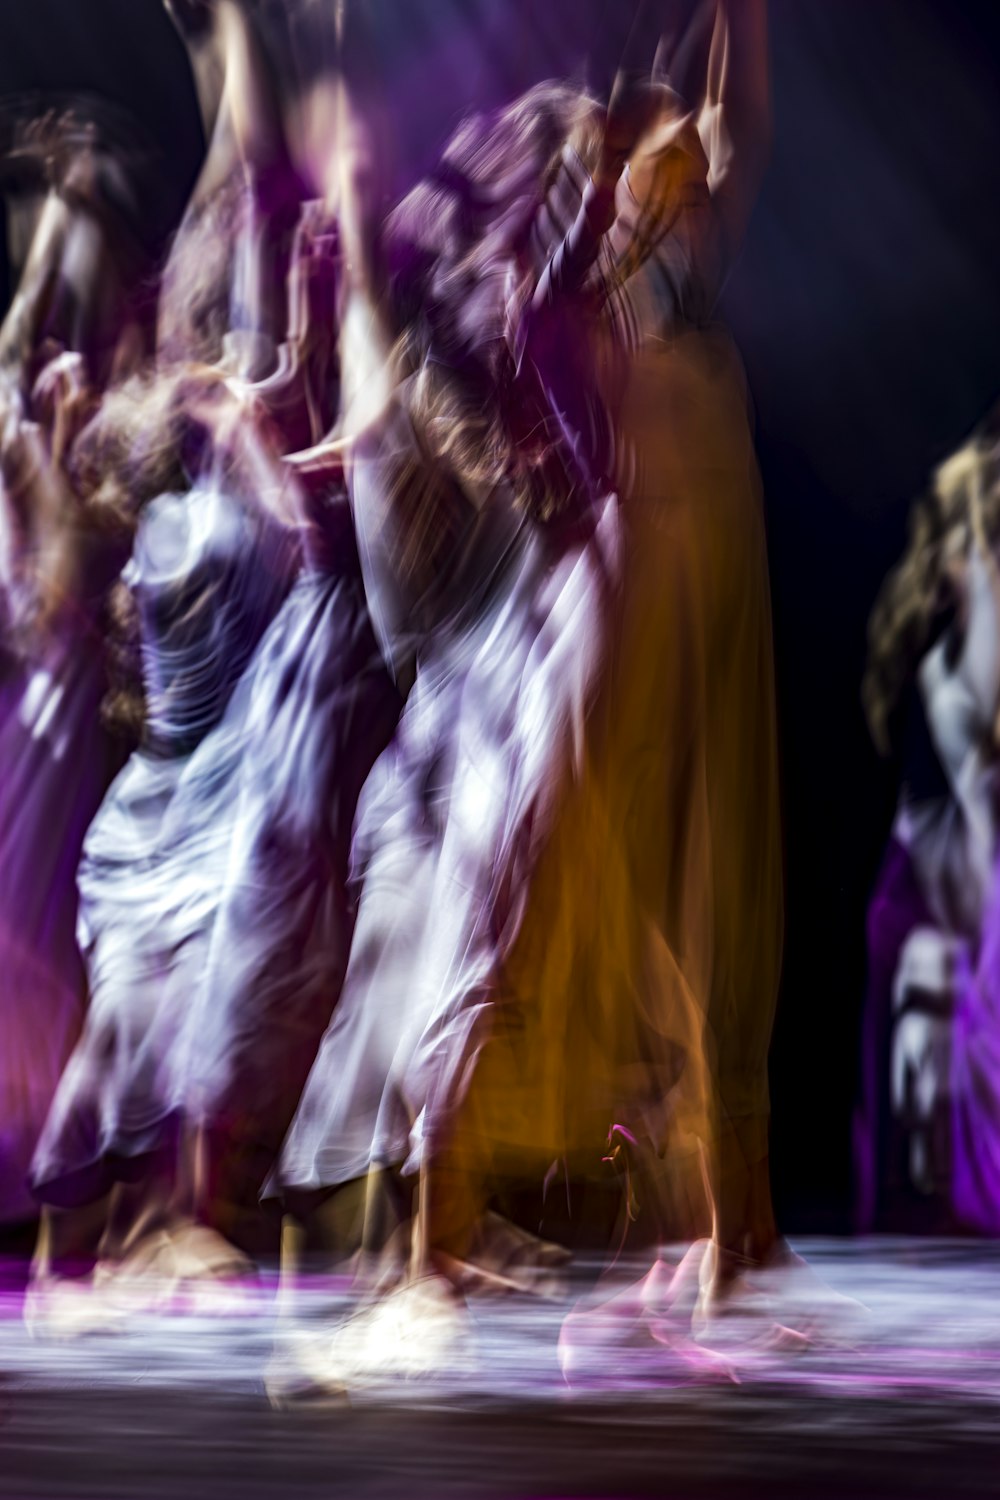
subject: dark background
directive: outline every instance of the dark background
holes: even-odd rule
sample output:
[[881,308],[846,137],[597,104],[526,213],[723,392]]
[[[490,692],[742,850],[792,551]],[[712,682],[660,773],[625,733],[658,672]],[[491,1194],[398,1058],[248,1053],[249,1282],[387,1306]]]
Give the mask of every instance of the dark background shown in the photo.
[[[727,292],[726,313],[743,349],[758,410],[759,447],[768,505],[781,718],[788,884],[788,933],[784,984],[772,1056],[774,1170],[779,1208],[791,1230],[842,1230],[851,1224],[850,1120],[858,1083],[859,1027],[865,980],[864,913],[893,810],[895,768],[879,764],[869,746],[858,703],[867,614],[880,581],[902,545],[906,508],[933,464],[958,443],[1000,392],[1000,5],[959,0],[771,0],[776,136],[772,163],[743,257]],[[634,0],[374,0],[401,140],[399,184],[415,173],[467,108],[497,101],[538,78],[575,69],[586,56],[594,81],[614,67]],[[161,147],[154,189],[163,229],[176,219],[198,165],[202,142],[185,55],[157,0],[0,0],[0,93],[85,91],[109,97],[132,111]]]

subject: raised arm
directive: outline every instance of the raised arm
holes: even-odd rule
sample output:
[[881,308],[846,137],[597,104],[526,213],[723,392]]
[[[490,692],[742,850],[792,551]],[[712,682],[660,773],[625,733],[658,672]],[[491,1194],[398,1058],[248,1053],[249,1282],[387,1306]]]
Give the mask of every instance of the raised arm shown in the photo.
[[772,127],[767,11],[766,0],[719,0],[709,56],[706,95],[698,117],[698,127],[709,162],[709,187],[723,243],[724,262],[729,265],[739,250],[765,172],[770,151]]
[[164,0],[164,6],[184,44],[189,56],[206,145],[212,140],[218,118],[225,81],[225,72],[214,7],[210,0]]

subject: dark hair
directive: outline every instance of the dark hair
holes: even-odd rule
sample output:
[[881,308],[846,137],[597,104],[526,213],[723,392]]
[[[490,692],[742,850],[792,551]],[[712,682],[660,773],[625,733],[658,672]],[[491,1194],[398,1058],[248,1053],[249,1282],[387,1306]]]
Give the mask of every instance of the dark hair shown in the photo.
[[600,111],[588,94],[561,83],[543,83],[493,115],[478,114],[463,121],[446,146],[439,166],[406,197],[387,224],[387,255],[402,364],[413,376],[410,414],[423,432],[429,454],[444,464],[461,483],[478,486],[512,482],[520,503],[532,511],[557,506],[548,478],[539,486],[538,472],[554,472],[543,444],[533,456],[519,438],[517,414],[511,409],[512,359],[505,335],[511,281],[527,274],[520,265],[535,217],[550,188],[568,140],[596,140]]

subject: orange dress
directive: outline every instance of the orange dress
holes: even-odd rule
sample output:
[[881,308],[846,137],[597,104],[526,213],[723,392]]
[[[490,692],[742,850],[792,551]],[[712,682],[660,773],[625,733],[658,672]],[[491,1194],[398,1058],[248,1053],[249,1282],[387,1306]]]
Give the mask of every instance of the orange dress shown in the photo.
[[[614,1124],[624,1125],[646,1154],[659,1234],[704,1234],[711,1224],[703,1167],[737,1155],[752,1169],[766,1161],[769,1111],[767,1062],[780,970],[783,930],[783,887],[771,614],[761,493],[743,368],[727,332],[698,315],[702,296],[683,232],[668,238],[607,307],[595,336],[602,402],[613,426],[623,543],[606,646],[601,693],[583,731],[546,848],[531,872],[518,932],[504,957],[491,1033],[470,1075],[455,1123],[453,1164],[460,1179],[534,1175],[558,1159],[571,1174],[596,1168]],[[638,208],[623,182],[618,225],[609,238],[607,260],[634,229]]]

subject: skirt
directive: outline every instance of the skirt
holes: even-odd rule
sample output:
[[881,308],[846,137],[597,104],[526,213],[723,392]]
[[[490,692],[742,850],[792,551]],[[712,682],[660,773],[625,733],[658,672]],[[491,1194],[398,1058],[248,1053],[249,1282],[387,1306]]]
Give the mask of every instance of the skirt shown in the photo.
[[530,877],[559,820],[569,787],[582,772],[587,720],[598,693],[615,587],[619,531],[618,503],[609,498],[581,527],[523,528],[484,598],[436,630],[419,654],[415,679],[395,736],[364,787],[355,834],[352,866],[360,889],[358,916],[342,999],[316,1059],[271,1187],[290,1198],[345,1183],[383,1165],[417,1170],[428,1143],[451,1131],[480,1052],[505,1011],[504,961],[521,927]]
[[160,757],[137,751],[113,786],[87,836],[80,872],[80,938],[92,994],[87,1023],[62,1079],[32,1166],[34,1191],[44,1201],[67,1205],[89,1201],[161,1152],[173,1152],[180,1122],[214,1132],[218,1173],[237,1160],[239,1181],[219,1190],[244,1193],[247,1173],[255,1196],[268,1152],[276,1148],[339,988],[351,923],[345,892],[349,831],[363,774],[390,734],[397,703],[372,638],[355,559],[348,544],[332,569],[306,569],[273,620],[216,725],[187,756]]
[[35,1211],[27,1179],[32,1155],[62,1072],[78,1036],[84,1015],[85,978],[76,940],[77,902],[76,871],[85,834],[121,759],[100,726],[99,707],[106,684],[98,636],[75,620],[64,622],[35,661],[8,660],[0,687],[0,1040],[0,1222],[29,1217]]

